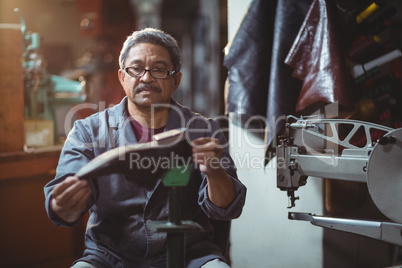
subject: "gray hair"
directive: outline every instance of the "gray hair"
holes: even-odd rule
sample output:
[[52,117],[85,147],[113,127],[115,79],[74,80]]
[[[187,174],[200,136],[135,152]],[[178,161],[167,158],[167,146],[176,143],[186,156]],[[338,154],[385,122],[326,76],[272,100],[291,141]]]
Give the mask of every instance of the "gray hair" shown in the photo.
[[174,71],[179,72],[181,68],[181,59],[180,50],[178,46],[177,41],[170,35],[158,29],[150,28],[145,28],[145,29],[138,31],[133,32],[126,40],[123,45],[119,58],[119,64],[121,69],[125,69],[125,60],[127,59],[130,49],[136,45],[142,43],[148,43],[162,46],[167,49],[170,55],[173,66]]

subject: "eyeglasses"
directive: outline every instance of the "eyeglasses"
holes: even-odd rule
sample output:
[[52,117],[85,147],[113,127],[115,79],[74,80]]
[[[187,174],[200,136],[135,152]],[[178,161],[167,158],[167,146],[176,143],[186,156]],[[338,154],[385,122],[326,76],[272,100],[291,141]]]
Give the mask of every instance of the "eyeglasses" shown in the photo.
[[165,69],[150,69],[150,70],[142,68],[134,67],[127,67],[124,69],[127,74],[133,77],[142,77],[148,71],[149,71],[151,76],[156,79],[159,79],[166,78],[166,77],[175,73],[175,71],[169,71]]

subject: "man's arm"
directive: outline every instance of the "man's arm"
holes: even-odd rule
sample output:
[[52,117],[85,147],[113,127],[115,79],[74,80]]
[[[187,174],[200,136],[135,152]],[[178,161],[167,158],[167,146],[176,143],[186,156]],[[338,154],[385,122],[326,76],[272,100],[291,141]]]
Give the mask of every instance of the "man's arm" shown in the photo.
[[232,181],[221,164],[221,159],[223,150],[218,139],[204,137],[194,140],[192,144],[193,148],[193,159],[195,163],[199,164],[200,171],[206,175],[208,184],[208,195],[211,202],[217,207],[226,208],[232,203],[236,196],[235,187]]
[[66,178],[63,182],[55,186],[51,194],[52,198],[50,202],[51,210],[61,219],[67,223],[72,223],[78,220],[86,208],[86,203],[91,193],[91,188],[87,180],[80,180],[79,178],[70,176]]

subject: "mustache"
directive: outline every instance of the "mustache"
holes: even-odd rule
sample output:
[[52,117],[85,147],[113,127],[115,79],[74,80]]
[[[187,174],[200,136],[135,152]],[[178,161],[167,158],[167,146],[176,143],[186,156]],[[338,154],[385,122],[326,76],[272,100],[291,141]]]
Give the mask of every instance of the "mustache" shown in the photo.
[[158,93],[161,93],[162,91],[159,87],[151,85],[143,84],[142,84],[138,85],[138,86],[134,88],[134,93],[137,93],[142,91],[145,90],[150,91],[148,90],[154,91]]

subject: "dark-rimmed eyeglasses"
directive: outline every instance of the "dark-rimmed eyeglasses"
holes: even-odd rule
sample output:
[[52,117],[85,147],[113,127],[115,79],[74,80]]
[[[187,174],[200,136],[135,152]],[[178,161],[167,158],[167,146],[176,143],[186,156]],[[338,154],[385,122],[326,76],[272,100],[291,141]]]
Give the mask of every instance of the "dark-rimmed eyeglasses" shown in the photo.
[[142,77],[148,71],[149,71],[151,76],[156,79],[161,79],[166,78],[166,77],[175,73],[175,71],[169,71],[165,69],[147,69],[135,67],[127,67],[124,69],[127,74],[133,77]]

